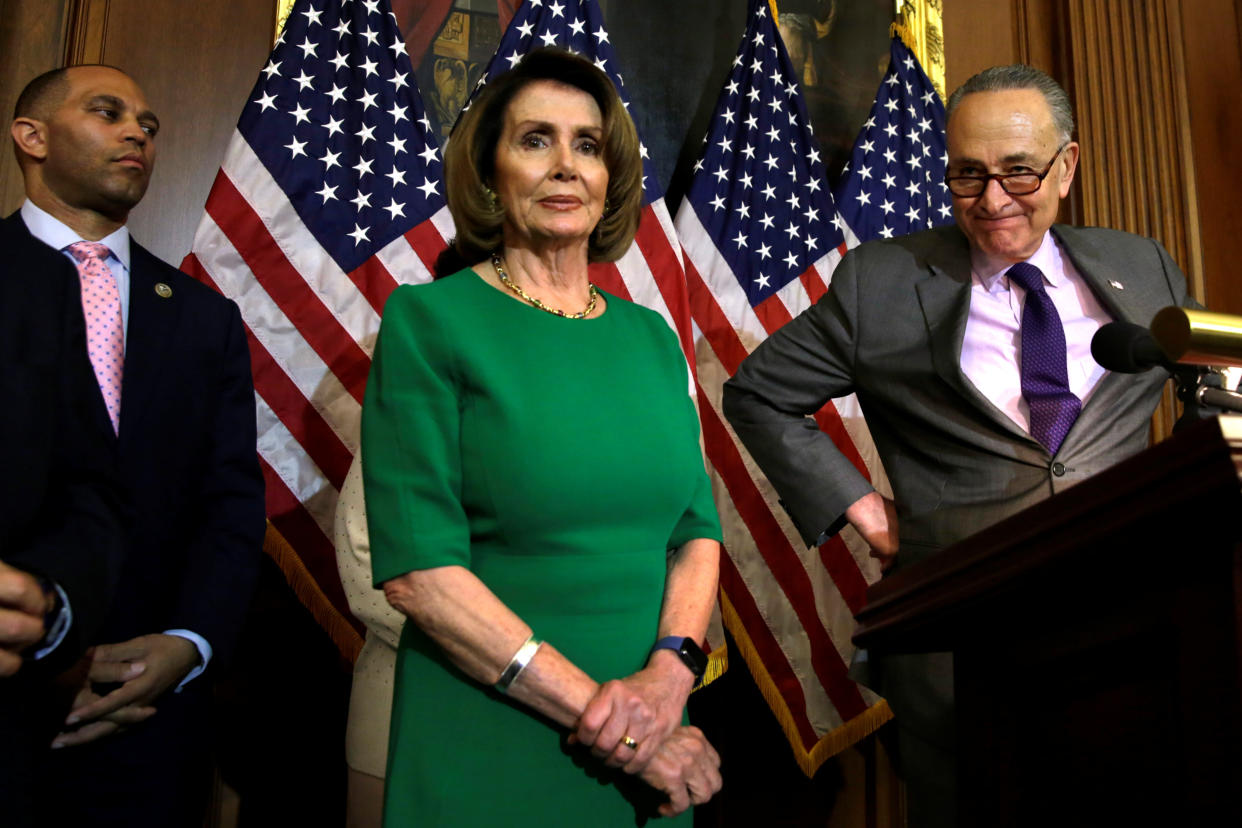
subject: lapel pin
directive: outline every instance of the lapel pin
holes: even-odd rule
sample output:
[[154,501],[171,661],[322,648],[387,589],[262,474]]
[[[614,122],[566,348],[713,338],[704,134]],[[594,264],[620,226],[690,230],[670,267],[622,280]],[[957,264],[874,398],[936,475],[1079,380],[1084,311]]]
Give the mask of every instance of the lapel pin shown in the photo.
[[1124,285],[1118,281],[1110,279],[1109,282],[1110,286],[1117,290],[1125,290]]
[[155,293],[162,298],[166,299],[171,297],[173,291],[170,286],[162,282],[157,282],[154,287]]

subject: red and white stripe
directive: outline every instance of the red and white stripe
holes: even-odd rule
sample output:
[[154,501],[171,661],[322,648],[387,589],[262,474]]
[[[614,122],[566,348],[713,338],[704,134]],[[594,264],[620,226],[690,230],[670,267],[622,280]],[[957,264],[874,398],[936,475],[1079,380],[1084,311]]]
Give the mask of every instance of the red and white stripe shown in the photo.
[[326,595],[342,598],[331,602],[342,617],[349,617],[336,574],[332,539],[335,502],[358,443],[361,404],[383,304],[396,285],[430,281],[430,266],[453,233],[447,208],[392,242],[352,273],[343,272],[306,227],[286,196],[240,133],[235,132],[209,198],[191,250],[181,268],[237,302],[247,330],[257,397],[258,447],[267,485],[267,513],[273,525],[295,549]]
[[[767,481],[724,419],[721,406],[721,385],[758,344],[822,296],[847,246],[832,249],[796,279],[754,309],[688,201],[678,211],[676,228],[684,250],[689,299],[698,343],[699,398],[704,440],[725,535],[721,580],[724,595],[785,707],[794,732],[789,734],[805,758],[820,742],[879,702],[878,696],[847,678],[852,653],[853,614],[863,606],[867,584],[879,579],[878,565],[868,557],[866,546],[851,532],[842,533],[818,549],[807,549]],[[815,419],[862,472],[883,488],[882,470],[854,397],[827,404]]]

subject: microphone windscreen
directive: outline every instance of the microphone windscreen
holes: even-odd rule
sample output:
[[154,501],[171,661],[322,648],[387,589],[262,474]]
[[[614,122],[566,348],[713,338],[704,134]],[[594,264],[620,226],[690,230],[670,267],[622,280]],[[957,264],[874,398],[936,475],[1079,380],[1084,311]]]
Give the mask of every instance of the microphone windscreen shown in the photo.
[[1158,365],[1164,365],[1169,361],[1149,330],[1142,326],[1130,322],[1115,321],[1104,325],[1094,335],[1091,345],[1092,356],[1099,365],[1111,371],[1123,373],[1140,373]]

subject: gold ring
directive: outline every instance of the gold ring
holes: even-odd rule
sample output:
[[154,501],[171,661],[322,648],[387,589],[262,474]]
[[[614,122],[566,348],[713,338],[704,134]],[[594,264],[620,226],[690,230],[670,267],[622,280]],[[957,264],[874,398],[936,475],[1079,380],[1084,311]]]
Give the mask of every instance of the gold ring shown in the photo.
[[624,745],[632,750],[637,750],[638,746],[638,742],[631,737],[627,735],[621,740]]

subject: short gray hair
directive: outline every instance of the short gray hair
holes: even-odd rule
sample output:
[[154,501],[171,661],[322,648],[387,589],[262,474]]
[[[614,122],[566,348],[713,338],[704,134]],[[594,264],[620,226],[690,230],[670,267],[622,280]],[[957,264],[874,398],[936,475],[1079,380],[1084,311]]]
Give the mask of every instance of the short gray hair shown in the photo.
[[973,76],[952,93],[946,107],[946,124],[965,96],[973,93],[1028,89],[1034,89],[1042,94],[1050,110],[1060,141],[1065,142],[1070,141],[1074,128],[1073,112],[1067,93],[1054,79],[1039,69],[1023,64],[1015,64],[988,68]]

